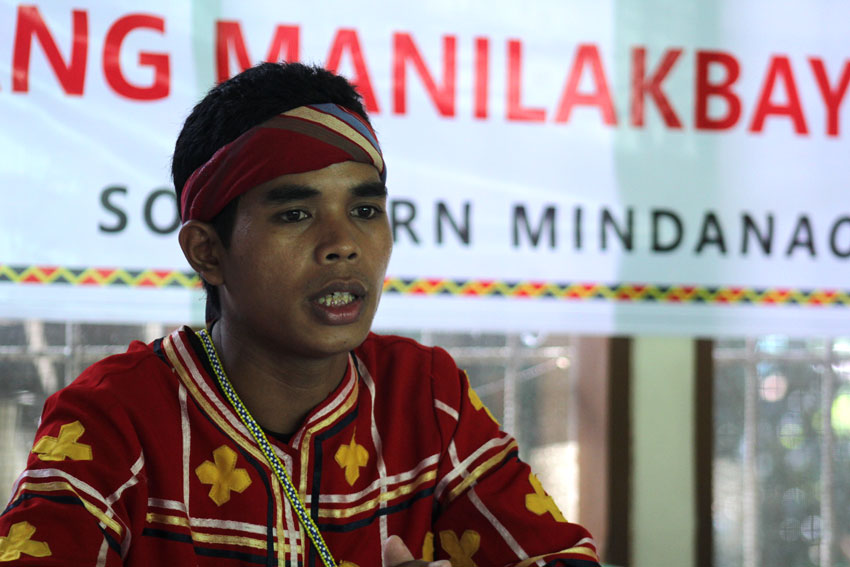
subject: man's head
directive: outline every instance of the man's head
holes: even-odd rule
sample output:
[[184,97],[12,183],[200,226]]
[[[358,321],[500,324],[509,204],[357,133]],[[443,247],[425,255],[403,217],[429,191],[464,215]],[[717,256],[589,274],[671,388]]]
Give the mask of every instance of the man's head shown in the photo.
[[221,311],[216,324],[218,332],[243,345],[244,351],[269,353],[292,360],[341,361],[367,337],[380,297],[392,245],[392,239],[386,212],[386,188],[377,169],[370,164],[348,160],[305,172],[280,175],[245,192],[239,199],[229,246],[225,249],[210,223],[194,220],[185,223],[179,234],[181,247],[193,268],[218,291]]
[[[348,81],[326,70],[297,63],[262,63],[214,87],[195,107],[185,122],[176,143],[172,163],[172,174],[179,203],[187,182],[195,171],[205,164],[224,146],[231,143],[249,130],[284,112],[311,104],[333,103],[356,114],[368,123],[368,118],[357,93]],[[237,196],[229,202],[210,222],[223,246],[229,247],[239,201]],[[218,290],[204,279],[207,296],[207,320],[219,317],[220,301]]]

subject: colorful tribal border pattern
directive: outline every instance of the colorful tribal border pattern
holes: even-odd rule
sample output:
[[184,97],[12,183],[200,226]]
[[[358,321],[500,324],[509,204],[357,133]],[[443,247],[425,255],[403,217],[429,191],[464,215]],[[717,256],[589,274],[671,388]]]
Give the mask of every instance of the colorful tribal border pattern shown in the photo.
[[[578,301],[599,300],[628,303],[798,305],[810,307],[850,307],[850,290],[832,290],[828,289],[806,290],[782,288],[710,287],[624,283],[607,284],[595,283],[565,283],[522,281],[514,282],[485,280],[417,279],[387,278],[384,283],[384,293],[391,294],[428,296],[437,295],[470,297],[547,298]],[[75,268],[40,266],[13,266],[0,264],[0,283],[37,284],[43,285],[60,284],[107,287],[118,286],[145,288],[165,288],[172,287],[192,289],[200,287],[200,280],[194,272],[163,270],[134,270],[110,268]]]

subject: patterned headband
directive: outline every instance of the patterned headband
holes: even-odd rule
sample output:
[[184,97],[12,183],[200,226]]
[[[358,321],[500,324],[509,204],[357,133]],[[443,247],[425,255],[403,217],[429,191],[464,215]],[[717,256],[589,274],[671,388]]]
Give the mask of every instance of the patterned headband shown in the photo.
[[386,182],[386,169],[375,133],[360,116],[336,104],[325,103],[299,107],[281,114],[249,130],[217,151],[212,158],[194,172],[184,186],[181,197],[180,209],[182,221],[195,220],[209,222],[233,199],[259,185],[283,175],[317,170],[339,162],[352,161],[373,165],[379,173],[382,181]]

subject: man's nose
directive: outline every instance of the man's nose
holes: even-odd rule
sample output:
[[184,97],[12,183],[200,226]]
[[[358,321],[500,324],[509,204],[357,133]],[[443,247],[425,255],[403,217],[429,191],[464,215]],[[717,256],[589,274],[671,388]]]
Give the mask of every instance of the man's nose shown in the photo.
[[345,221],[338,221],[328,222],[326,226],[322,227],[323,231],[321,242],[317,249],[317,260],[321,263],[330,263],[344,260],[351,261],[357,259],[360,253],[360,248],[353,228],[347,218]]

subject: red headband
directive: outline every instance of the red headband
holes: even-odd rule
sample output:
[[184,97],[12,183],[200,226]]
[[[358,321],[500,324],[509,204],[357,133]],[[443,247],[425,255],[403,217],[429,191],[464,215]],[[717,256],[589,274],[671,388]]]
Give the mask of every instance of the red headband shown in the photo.
[[261,184],[283,175],[311,171],[344,161],[353,161],[373,165],[378,171],[382,181],[386,182],[386,167],[374,132],[360,116],[336,104],[326,103],[299,107],[281,114],[251,129],[217,151],[212,158],[194,172],[184,186],[181,196],[181,216],[183,221],[194,220],[209,222],[234,198]]

